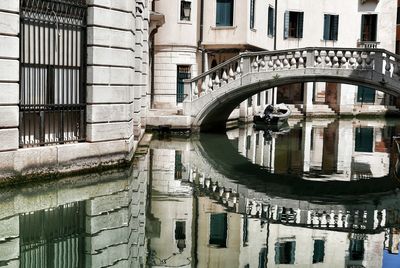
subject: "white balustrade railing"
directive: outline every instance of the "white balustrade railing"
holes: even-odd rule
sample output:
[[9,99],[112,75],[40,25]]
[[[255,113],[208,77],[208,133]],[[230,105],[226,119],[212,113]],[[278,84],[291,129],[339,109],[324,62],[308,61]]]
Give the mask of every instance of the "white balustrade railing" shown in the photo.
[[288,70],[311,68],[318,69],[349,69],[357,71],[368,70],[372,70],[382,74],[388,78],[400,79],[400,56],[382,49],[372,48],[324,48],[308,48],[274,51],[248,52],[242,53],[198,76],[192,79],[185,80],[185,92],[187,97],[186,101],[191,101],[203,96],[250,73],[273,72]]

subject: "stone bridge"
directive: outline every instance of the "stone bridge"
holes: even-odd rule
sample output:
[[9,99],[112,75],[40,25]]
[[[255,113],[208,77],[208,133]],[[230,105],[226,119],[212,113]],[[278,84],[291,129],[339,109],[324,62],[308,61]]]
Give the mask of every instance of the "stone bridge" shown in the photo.
[[327,48],[310,47],[304,48],[275,51],[245,52],[192,79],[185,80],[185,90],[186,98],[183,104],[183,113],[191,117],[192,129],[199,129],[203,131],[224,131],[226,121],[233,109],[243,101],[253,95],[270,88],[288,84],[303,82],[333,82],[366,86],[395,96],[400,96],[400,57],[386,50],[374,48]]

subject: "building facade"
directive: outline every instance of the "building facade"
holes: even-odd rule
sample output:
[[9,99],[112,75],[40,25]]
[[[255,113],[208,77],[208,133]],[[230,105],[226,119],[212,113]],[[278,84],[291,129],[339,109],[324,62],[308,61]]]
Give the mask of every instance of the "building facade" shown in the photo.
[[[229,59],[241,52],[263,50],[280,50],[303,47],[377,47],[395,51],[396,35],[396,1],[341,1],[333,3],[326,1],[311,4],[307,1],[260,1],[254,0],[246,1],[224,0],[175,0],[170,2],[157,1],[155,5],[156,10],[164,14],[167,22],[157,33],[155,41],[154,85],[153,89],[154,99],[151,108],[162,109],[180,109],[184,96],[182,80],[199,74]],[[290,104],[294,114],[316,115],[355,114],[384,114],[391,111],[397,111],[395,99],[378,91],[353,85],[318,82],[313,83],[291,84],[259,93],[241,104],[235,115],[244,118],[258,112],[269,103],[284,102]]]
[[0,97],[0,166],[2,171],[0,177],[23,175],[40,172],[62,172],[94,167],[100,164],[115,164],[130,158],[144,132],[149,78],[149,38],[151,1],[103,1],[93,0],[39,1],[11,0],[0,3],[0,70],[0,87],[2,93]]

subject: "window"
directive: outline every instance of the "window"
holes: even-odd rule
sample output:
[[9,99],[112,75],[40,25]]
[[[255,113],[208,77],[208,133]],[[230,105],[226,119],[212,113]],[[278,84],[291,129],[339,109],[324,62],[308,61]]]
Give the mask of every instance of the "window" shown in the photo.
[[395,24],[400,24],[400,6],[398,6],[397,9],[397,18],[396,22],[398,22]]
[[284,37],[285,39],[290,38],[303,38],[303,24],[304,12],[300,12],[286,11],[284,15]]
[[190,1],[186,1],[182,0],[181,2],[180,11],[180,20],[183,21],[190,21],[191,9],[191,3]]
[[268,36],[272,36],[273,38],[274,34],[274,8],[270,6],[268,8],[268,21],[267,32]]
[[175,240],[179,240],[184,239],[182,240],[186,239],[186,222],[184,221],[176,221],[175,226]]
[[85,141],[86,137],[86,56],[86,27],[87,7],[84,0],[77,5],[72,1],[49,0],[45,3],[41,1],[34,1],[20,0],[20,11],[20,74],[19,93],[20,99],[19,112],[19,146],[23,148],[37,146],[61,144],[72,142]]
[[352,260],[363,260],[364,250],[364,240],[355,239],[351,239],[350,241],[349,252],[349,259]]
[[248,107],[251,107],[253,103],[253,99],[254,98],[250,97],[247,99],[247,103]]
[[185,97],[184,92],[184,82],[182,82],[186,79],[189,79],[191,75],[190,72],[190,66],[177,66],[177,87],[176,102],[178,103],[182,103]]
[[211,245],[215,245],[221,247],[226,247],[227,231],[227,214],[225,213],[220,213],[216,214],[211,214],[210,223],[210,231],[209,244]]
[[313,259],[313,263],[322,263],[324,259],[325,243],[325,241],[323,240],[314,240],[314,246]]
[[233,0],[217,0],[216,15],[216,26],[233,26],[233,11],[234,5]]
[[325,14],[324,17],[324,28],[323,39],[326,40],[337,40],[338,38],[338,26],[339,16],[337,15],[331,15]]
[[358,87],[357,96],[357,101],[363,103],[374,103],[375,101],[375,90],[367,87],[361,86]]
[[250,0],[250,29],[254,29],[255,15],[255,0]]
[[373,128],[368,127],[364,127],[362,128],[356,128],[355,132],[355,151],[358,152],[373,152],[373,141],[374,143],[373,134]]
[[265,247],[261,248],[260,252],[259,253],[259,261],[258,268],[266,268],[267,266],[267,257],[268,253],[267,248],[263,248]]
[[257,106],[260,106],[261,104],[261,93],[258,93],[257,96]]
[[179,180],[182,179],[182,173],[183,169],[182,160],[182,152],[180,151],[175,151],[175,179]]
[[295,258],[295,250],[296,242],[294,241],[288,241],[286,242],[277,242],[275,245],[275,264],[294,264]]
[[377,33],[377,14],[364,14],[363,16],[362,14],[361,27],[361,41],[376,41]]

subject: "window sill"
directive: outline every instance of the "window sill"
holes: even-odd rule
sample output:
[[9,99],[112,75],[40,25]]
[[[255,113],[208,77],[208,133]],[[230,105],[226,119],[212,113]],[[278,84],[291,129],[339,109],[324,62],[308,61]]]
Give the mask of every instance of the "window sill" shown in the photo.
[[209,27],[213,30],[234,30],[238,27],[236,26],[211,26]]
[[267,33],[267,37],[270,38],[274,38],[274,35],[268,34]]
[[184,21],[180,20],[179,19],[178,24],[189,24],[189,25],[193,24],[192,21]]
[[250,31],[255,32],[257,32],[257,29],[253,28],[250,28]]

